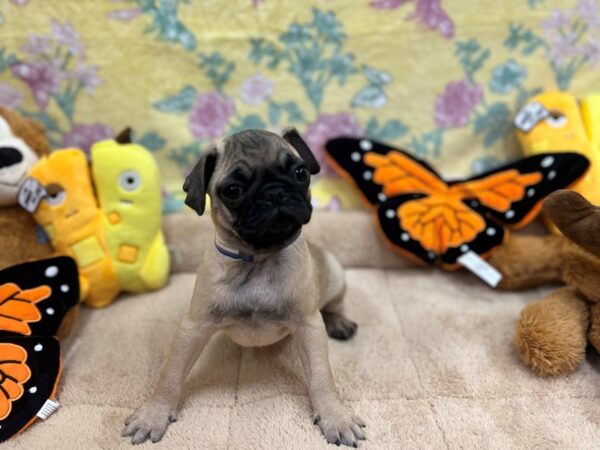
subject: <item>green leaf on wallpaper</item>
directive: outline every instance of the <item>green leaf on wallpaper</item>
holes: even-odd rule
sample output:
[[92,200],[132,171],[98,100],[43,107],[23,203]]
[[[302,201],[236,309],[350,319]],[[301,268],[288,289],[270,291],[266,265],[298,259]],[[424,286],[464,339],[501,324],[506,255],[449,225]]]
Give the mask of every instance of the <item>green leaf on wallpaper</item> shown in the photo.
[[416,137],[413,136],[410,143],[410,150],[418,156],[425,157],[434,157],[439,158],[441,155],[441,148],[443,141],[443,137],[444,129],[438,129],[431,131],[422,133],[420,136]]
[[455,54],[463,68],[465,74],[469,80],[473,81],[475,75],[483,66],[489,57],[491,53],[489,49],[483,49],[475,38],[473,38],[467,41],[457,41],[455,49]]
[[142,135],[139,139],[135,138],[134,140],[139,144],[152,152],[157,151],[163,148],[167,141],[156,132],[150,131]]
[[250,38],[250,46],[249,59],[256,64],[263,63],[270,69],[275,69],[284,61],[287,65],[287,70],[301,83],[308,98],[315,109],[319,111],[322,103],[325,89],[332,82],[336,82],[340,87],[345,84],[349,76],[358,72],[354,59],[354,54],[343,51],[343,46],[347,37],[340,22],[333,11],[322,11],[313,7],[313,20],[304,23],[294,22],[290,23],[286,31],[280,34],[276,42],[268,42],[263,38]]
[[0,72],[4,72],[9,66],[17,62],[17,57],[13,54],[7,54],[5,49],[4,48],[0,48]]
[[301,110],[295,102],[291,101],[279,103],[270,99],[268,107],[268,116],[269,124],[273,125],[277,125],[281,119],[282,114],[287,115],[287,122],[290,124],[295,124],[299,122],[305,122],[304,116]]
[[202,141],[195,141],[191,143],[172,150],[168,158],[172,160],[177,164],[177,166],[185,170],[190,170],[200,157]]
[[380,127],[376,117],[372,116],[367,123],[365,131],[366,136],[372,139],[385,141],[386,140],[393,140],[405,135],[408,129],[401,121],[394,119],[389,120]]
[[167,97],[154,103],[153,102],[153,107],[159,111],[167,113],[182,113],[190,111],[192,108],[196,99],[197,94],[196,90],[193,86],[189,85],[181,89],[180,92],[172,96]]
[[492,92],[499,94],[507,94],[516,89],[518,89],[523,81],[527,76],[527,72],[526,68],[513,59],[510,59],[505,62],[495,67],[492,72],[492,76],[489,83],[489,87]]
[[492,170],[502,165],[502,161],[497,158],[493,156],[483,156],[483,157],[476,159],[472,162],[471,167],[472,175],[476,176]]
[[504,46],[510,50],[517,50],[520,48],[523,55],[528,56],[530,55],[539,48],[547,48],[548,46],[544,39],[538,36],[530,29],[524,27],[524,25],[516,23],[509,23],[508,37],[504,40]]
[[178,19],[178,8],[181,3],[190,3],[186,0],[182,1],[178,0],[136,0],[143,12],[151,17],[152,21],[145,29],[145,33],[155,33],[157,38],[164,41],[180,44],[186,50],[191,51],[195,49],[197,45],[195,35]]
[[231,134],[248,129],[262,129],[266,127],[266,125],[262,119],[258,115],[254,114],[250,114],[241,118],[240,122],[236,124],[232,122],[229,134]]
[[351,107],[363,107],[380,108],[384,106],[387,102],[387,98],[385,92],[382,88],[378,86],[371,85],[363,88],[352,98],[351,103]]
[[28,118],[35,120],[44,126],[45,130],[50,133],[54,133],[56,132],[63,133],[59,126],[57,121],[46,112],[44,111],[29,112],[24,110],[19,110],[19,113]]
[[234,62],[225,60],[221,53],[216,51],[209,54],[205,53],[201,53],[199,56],[199,65],[204,71],[207,76],[211,81],[217,90],[221,91],[223,86],[227,83],[236,67]]
[[363,73],[368,82],[367,86],[363,87],[353,98],[351,101],[351,107],[361,107],[382,108],[387,102],[387,97],[383,87],[393,79],[388,72],[378,70],[368,66],[363,66]]
[[504,103],[497,102],[487,107],[484,113],[476,113],[473,123],[475,135],[483,134],[484,140],[483,142],[484,148],[489,148],[497,141],[505,136],[513,130],[512,118],[512,114],[508,106]]

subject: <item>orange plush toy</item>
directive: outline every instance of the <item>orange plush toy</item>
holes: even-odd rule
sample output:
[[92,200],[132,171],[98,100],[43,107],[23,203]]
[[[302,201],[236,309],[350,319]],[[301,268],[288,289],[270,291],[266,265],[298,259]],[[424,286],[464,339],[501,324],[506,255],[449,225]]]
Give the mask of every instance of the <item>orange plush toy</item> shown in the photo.
[[75,149],[67,149],[53,152],[50,156],[42,159],[29,171],[29,176],[46,194],[32,209],[34,218],[44,229],[57,253],[74,257],[80,270],[80,281],[83,301],[87,306],[96,307],[107,306],[116,298],[120,290],[116,273],[112,263],[103,231],[102,215],[95,198],[92,180],[86,156],[82,151]]

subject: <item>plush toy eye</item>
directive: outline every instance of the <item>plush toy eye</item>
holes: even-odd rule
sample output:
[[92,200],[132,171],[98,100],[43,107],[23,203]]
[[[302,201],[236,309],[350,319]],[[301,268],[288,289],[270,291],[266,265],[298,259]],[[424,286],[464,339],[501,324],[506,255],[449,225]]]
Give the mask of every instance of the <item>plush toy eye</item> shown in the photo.
[[568,120],[566,116],[562,114],[558,113],[551,113],[545,120],[548,125],[553,128],[561,128],[565,126],[567,124]]
[[302,182],[306,182],[309,178],[309,173],[306,167],[299,167],[294,171],[294,175],[297,181]]
[[230,200],[234,200],[239,199],[242,195],[243,191],[241,186],[238,184],[230,184],[223,189],[223,194],[226,198]]
[[63,187],[57,184],[51,184],[46,186],[46,190],[47,194],[45,199],[48,204],[53,206],[57,206],[65,202],[66,197],[66,193]]
[[121,173],[119,179],[119,183],[122,188],[128,191],[134,191],[139,187],[141,183],[141,179],[137,171],[132,170],[128,170]]

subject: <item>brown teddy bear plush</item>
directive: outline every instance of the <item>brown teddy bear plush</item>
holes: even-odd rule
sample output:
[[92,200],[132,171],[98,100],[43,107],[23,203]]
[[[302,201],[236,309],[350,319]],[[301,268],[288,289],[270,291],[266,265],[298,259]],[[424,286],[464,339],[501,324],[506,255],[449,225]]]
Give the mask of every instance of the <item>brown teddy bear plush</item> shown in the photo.
[[583,360],[588,341],[600,352],[600,208],[592,205],[579,194],[573,191],[562,190],[550,195],[544,203],[544,212],[565,236],[515,236],[492,256],[491,263],[502,272],[503,278],[500,287],[506,289],[524,289],[548,283],[562,283],[567,285],[553,292],[545,298],[524,308],[516,325],[514,342],[521,359],[536,373],[543,376],[562,375],[573,372]]
[[29,170],[41,156],[48,154],[50,150],[43,127],[38,123],[24,118],[18,114],[0,107],[0,227],[2,238],[0,242],[0,269],[23,262],[47,257],[51,255],[52,251],[49,243],[39,243],[36,231],[36,224],[31,215],[17,204],[17,196],[20,185]]
[[[29,120],[14,112],[0,107],[0,243],[0,270],[21,263],[50,257],[54,253],[49,243],[40,242],[36,229],[36,223],[31,215],[17,204],[17,197],[20,186],[30,169],[41,157],[49,154],[50,148],[43,127],[35,121]],[[69,334],[78,319],[78,306],[69,309],[62,321],[56,336],[62,338]]]

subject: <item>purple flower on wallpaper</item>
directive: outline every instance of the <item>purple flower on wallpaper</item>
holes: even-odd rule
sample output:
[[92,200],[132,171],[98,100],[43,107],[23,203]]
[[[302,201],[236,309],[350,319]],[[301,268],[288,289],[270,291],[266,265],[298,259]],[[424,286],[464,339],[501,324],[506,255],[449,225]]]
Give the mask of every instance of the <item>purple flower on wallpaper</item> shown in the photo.
[[596,66],[600,60],[600,42],[591,38],[582,46],[582,51],[592,67]]
[[17,108],[21,103],[23,98],[22,93],[18,90],[7,84],[0,84],[0,106],[11,109]]
[[94,66],[87,66],[81,62],[79,62],[76,68],[71,71],[66,73],[66,78],[79,80],[85,88],[88,94],[92,94],[97,86],[98,86],[103,82],[97,75],[98,71],[98,67]]
[[62,24],[56,20],[52,20],[52,33],[58,44],[66,46],[74,55],[82,55],[84,48],[79,35],[75,30],[72,24],[68,23]]
[[260,3],[264,3],[265,0],[251,0],[252,4],[252,6],[256,8]]
[[11,0],[11,4],[12,3],[17,6],[24,6],[28,4],[29,2],[29,0]]
[[541,21],[540,24],[546,35],[555,33],[554,31],[562,28],[570,24],[570,16],[567,10],[553,10],[548,18]]
[[436,98],[434,116],[437,126],[441,128],[456,128],[468,124],[472,111],[482,101],[482,90],[480,86],[473,86],[468,80],[461,80],[447,84],[443,93]]
[[74,147],[82,150],[87,153],[88,153],[93,144],[101,140],[114,138],[114,133],[111,127],[105,124],[99,123],[95,123],[91,124],[74,124],[70,131],[64,135],[61,143],[63,147],[68,148]]
[[547,54],[548,58],[559,66],[564,66],[570,58],[577,55],[579,50],[576,45],[577,37],[574,32],[564,32],[556,35],[552,43],[552,45]]
[[245,80],[242,85],[241,100],[248,105],[257,106],[260,104],[273,93],[274,86],[273,82],[262,75],[259,73]]
[[34,63],[18,63],[11,66],[11,69],[14,75],[25,82],[28,86],[32,93],[35,101],[42,110],[46,108],[51,97],[51,95],[59,92],[62,75],[60,68],[53,63],[44,62]]
[[130,21],[140,16],[143,12],[142,8],[134,7],[135,8],[130,8],[118,10],[111,11],[106,14],[108,18],[116,20],[125,21]]
[[51,44],[49,36],[42,36],[34,34],[29,34],[28,38],[27,43],[21,46],[21,50],[29,54],[33,59],[40,55],[44,55],[49,53],[51,48]]
[[407,20],[415,20],[423,26],[431,30],[438,30],[446,39],[451,39],[454,34],[454,23],[441,5],[441,0],[371,0],[370,7],[378,9],[395,9],[411,1],[415,1],[415,10],[407,16]]
[[454,24],[447,13],[443,9],[441,5],[441,0],[417,0],[415,11],[407,17],[410,19],[414,19],[422,25],[431,30],[438,30],[445,38],[449,39],[453,37],[454,33]]
[[215,139],[221,136],[230,118],[235,113],[235,105],[234,101],[221,95],[221,94],[216,91],[199,95],[195,104],[189,115],[189,127],[191,132],[194,137],[199,138],[205,137]]
[[373,0],[369,3],[372,8],[381,9],[395,9],[412,0]]
[[355,115],[349,112],[340,112],[342,113],[324,114],[320,115],[316,120],[307,127],[304,136],[307,144],[311,148],[320,164],[324,175],[329,176],[336,174],[326,162],[325,157],[325,145],[328,140],[341,136],[357,137],[362,136],[364,132]]
[[600,8],[599,4],[597,0],[579,0],[575,8],[577,13],[580,18],[591,26],[596,26],[598,23]]

